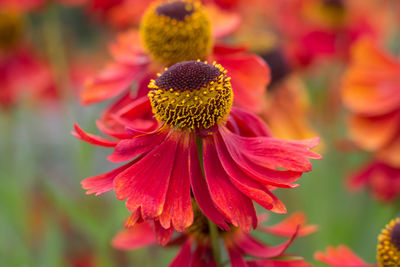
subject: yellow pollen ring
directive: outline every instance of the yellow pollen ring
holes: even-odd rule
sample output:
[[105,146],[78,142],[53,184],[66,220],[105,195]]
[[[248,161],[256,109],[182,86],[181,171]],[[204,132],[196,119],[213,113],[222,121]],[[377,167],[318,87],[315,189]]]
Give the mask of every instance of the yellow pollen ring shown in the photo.
[[400,252],[398,248],[394,245],[391,238],[391,234],[393,229],[396,225],[400,224],[400,218],[396,218],[389,223],[386,228],[382,230],[380,235],[378,236],[377,255],[378,264],[380,267],[399,266],[400,262]]
[[194,89],[188,88],[184,90],[176,90],[172,88],[161,88],[157,86],[155,80],[152,79],[148,87],[151,89],[148,94],[152,106],[152,110],[156,119],[160,122],[165,123],[175,129],[184,129],[192,131],[207,129],[225,121],[231,109],[233,100],[233,95],[229,77],[225,76],[225,69],[219,64],[213,63],[214,67],[218,68],[221,73],[215,80],[198,89]]
[[[143,17],[140,28],[140,32],[144,46],[151,56],[158,62],[169,66],[182,61],[195,60],[199,58],[204,59],[211,50],[212,44],[211,24],[208,15],[202,6],[200,2],[194,1],[184,0],[180,2],[186,2],[194,12],[186,16],[183,20],[179,20],[163,15],[158,14],[156,10],[163,2],[158,1],[149,8]],[[175,1],[169,1],[168,3]]]

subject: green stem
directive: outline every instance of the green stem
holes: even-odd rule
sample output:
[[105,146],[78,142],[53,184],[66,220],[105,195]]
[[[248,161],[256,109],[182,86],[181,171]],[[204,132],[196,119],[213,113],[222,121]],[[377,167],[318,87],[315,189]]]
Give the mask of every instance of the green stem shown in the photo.
[[219,267],[223,266],[221,262],[221,256],[219,242],[219,236],[217,227],[212,221],[208,219],[209,230],[211,242],[213,256],[217,266]]
[[[221,256],[219,242],[219,235],[217,226],[209,219],[208,218],[208,222],[210,237],[211,244],[213,256],[216,263],[217,267],[222,267],[223,265],[221,262]],[[198,153],[198,157],[200,165],[202,170],[203,176],[205,175],[203,161],[202,159],[203,153],[202,139],[200,137],[196,136],[196,144]]]

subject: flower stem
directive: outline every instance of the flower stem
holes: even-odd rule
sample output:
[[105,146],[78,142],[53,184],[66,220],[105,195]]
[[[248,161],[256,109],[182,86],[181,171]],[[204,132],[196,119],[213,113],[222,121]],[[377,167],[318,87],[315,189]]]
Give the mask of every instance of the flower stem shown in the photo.
[[219,240],[219,236],[217,227],[209,218],[208,220],[209,230],[211,242],[213,256],[217,266],[220,267],[222,266],[221,261],[220,251]]
[[[215,225],[209,218],[208,220],[209,232],[213,256],[217,267],[222,267],[223,265],[221,262],[221,256],[219,242],[219,237],[217,225]],[[200,165],[202,170],[203,176],[205,175],[203,161],[203,148],[202,139],[198,136],[196,136],[196,144],[198,153],[198,157]]]

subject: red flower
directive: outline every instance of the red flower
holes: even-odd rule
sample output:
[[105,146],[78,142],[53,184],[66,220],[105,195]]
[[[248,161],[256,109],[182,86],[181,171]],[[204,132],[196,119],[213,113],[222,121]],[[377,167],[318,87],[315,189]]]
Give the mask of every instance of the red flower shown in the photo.
[[[117,42],[111,45],[110,50],[114,60],[106,69],[97,76],[88,80],[86,84],[86,89],[81,95],[83,103],[87,104],[112,98],[123,93],[128,94],[133,98],[147,94],[148,90],[147,85],[151,78],[155,78],[155,74],[170,65],[186,60],[207,59],[211,61],[216,60],[225,66],[232,74],[232,84],[236,95],[235,102],[240,106],[255,111],[260,111],[263,103],[262,96],[269,81],[269,68],[258,56],[246,53],[245,49],[236,47],[229,47],[221,45],[213,45],[215,38],[228,34],[237,27],[239,21],[237,16],[222,13],[220,14],[210,9],[208,15],[198,3],[191,6],[190,12],[186,10],[187,1],[174,1],[161,5],[153,4],[143,17],[140,32],[133,30],[118,36]],[[176,14],[162,13],[158,10],[169,10],[173,9]],[[210,21],[215,22],[219,26],[211,29]],[[203,25],[194,33],[192,28]],[[136,88],[133,93],[129,90],[134,84]],[[170,31],[168,27],[175,27],[176,31]],[[179,12],[180,16],[176,16]]]
[[[316,226],[312,225],[306,225],[298,221],[298,216],[304,217],[304,214],[299,212],[294,216],[290,216],[276,226],[257,228],[263,231],[270,228],[282,228],[282,233],[276,234],[277,236],[290,238],[286,241],[276,246],[270,246],[262,243],[240,229],[233,227],[228,231],[219,231],[219,236],[224,244],[225,248],[228,252],[232,266],[270,266],[283,267],[296,266],[307,267],[312,266],[299,257],[294,260],[287,260],[279,259],[280,256],[289,256],[284,254],[285,251],[299,234],[301,232],[309,234],[315,231],[301,230],[304,228],[315,230]],[[199,266],[203,264],[206,266],[215,266],[215,262],[211,250],[211,243],[208,223],[206,218],[199,213],[195,215],[195,223],[183,233],[178,236],[167,245],[171,246],[182,245],[182,248],[173,261],[169,266]],[[156,242],[158,233],[156,228],[147,223],[140,223],[117,234],[112,243],[114,247],[124,250],[131,250],[150,245]],[[246,262],[243,257],[246,255],[257,258],[256,259]],[[195,247],[193,252],[191,247]]]
[[352,189],[359,189],[362,187],[369,187],[371,190],[373,195],[378,198],[384,201],[394,201],[400,194],[400,169],[392,167],[391,166],[379,161],[374,161],[367,164],[362,168],[355,173],[350,176],[349,183],[349,187]]
[[388,164],[394,167],[400,167],[400,158],[398,157],[400,150],[400,81],[399,77],[400,67],[400,62],[394,58],[384,54],[379,48],[368,39],[364,39],[355,45],[353,52],[353,57],[349,68],[343,80],[342,97],[344,104],[352,113],[349,120],[350,136],[354,142],[364,149],[370,151],[378,153],[378,158]]
[[[104,129],[106,133],[123,140],[113,141],[85,133],[76,125],[74,135],[83,140],[96,145],[114,147],[114,153],[107,158],[113,162],[131,161],[117,169],[102,175],[88,178],[82,182],[84,188],[90,193],[100,194],[113,189],[118,199],[127,200],[126,207],[135,214],[135,219],[158,220],[164,229],[174,228],[181,232],[191,225],[193,217],[190,198],[192,192],[203,213],[224,230],[228,223],[240,227],[247,232],[258,224],[251,199],[270,211],[281,213],[287,212],[285,206],[271,193],[271,189],[278,187],[285,188],[298,187],[294,183],[302,174],[312,169],[308,158],[319,159],[320,155],[309,150],[318,144],[318,138],[304,141],[289,141],[272,138],[265,124],[255,116],[238,108],[231,108],[233,98],[230,81],[221,65],[216,64],[210,65],[196,61],[189,61],[174,65],[150,83],[149,101],[145,96],[130,104],[130,120],[124,120],[124,113],[114,119],[129,128],[124,132],[114,132]],[[143,113],[148,113],[151,107],[158,123],[153,120],[135,120],[135,114],[141,119]],[[150,125],[155,130],[137,130],[136,126],[144,127]],[[201,168],[204,163],[204,176]]]

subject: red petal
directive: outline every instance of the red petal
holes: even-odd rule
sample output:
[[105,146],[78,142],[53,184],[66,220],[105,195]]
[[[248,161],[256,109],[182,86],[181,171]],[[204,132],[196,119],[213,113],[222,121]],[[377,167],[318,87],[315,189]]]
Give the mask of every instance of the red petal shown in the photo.
[[146,153],[164,141],[168,133],[167,130],[160,129],[155,132],[135,137],[133,139],[129,139],[121,140],[116,146],[113,153],[107,157],[108,160],[115,163],[122,162],[133,159],[134,158],[141,154]]
[[74,125],[75,133],[73,130],[71,133],[72,135],[81,140],[94,145],[106,147],[115,147],[117,143],[116,141],[112,141],[101,137],[86,133],[75,123]]
[[237,190],[232,184],[229,177],[224,170],[219,161],[214,142],[209,138],[203,138],[203,154],[204,168],[207,184],[213,201],[216,206],[231,222],[235,226],[241,227],[244,231],[249,232],[251,229],[251,225],[254,229],[257,225],[257,219],[253,205],[250,199]]
[[256,260],[248,262],[248,266],[251,267],[312,267],[314,266],[301,259],[299,260]]
[[114,181],[114,188],[117,198],[121,200],[127,198],[126,207],[132,212],[141,206],[142,216],[144,220],[157,218],[161,213],[164,205],[171,173],[175,160],[175,153],[177,145],[177,135],[171,134],[164,142],[157,146],[140,160],[132,166],[117,176]]
[[220,9],[214,5],[206,5],[207,12],[209,13],[209,17],[211,20],[212,30],[212,34],[214,38],[221,38],[232,33],[234,31],[239,27],[241,19],[237,13],[230,12]]
[[188,242],[185,242],[177,255],[170,264],[169,267],[185,267],[190,266],[191,258],[192,257],[191,250],[191,245],[192,245],[190,241],[186,241]]
[[234,100],[237,105],[253,112],[260,112],[264,106],[264,102],[267,86],[270,81],[270,70],[266,63],[259,57],[255,55],[245,54],[235,54],[231,55],[215,55],[216,61],[225,67],[228,71],[230,76],[232,77],[231,82],[234,95]]
[[[285,187],[290,188],[298,186],[291,183],[298,180],[302,174],[302,172],[295,171],[291,171],[275,170],[276,166],[263,163],[268,161],[267,156],[268,154],[266,153],[264,162],[256,161],[251,158],[250,145],[250,142],[246,146],[244,142],[240,143],[240,140],[235,140],[238,136],[231,134],[227,134],[229,132],[221,127],[220,134],[222,138],[231,157],[242,170],[248,175],[259,182],[265,185],[271,185],[281,187]],[[250,152],[246,152],[247,149]]]
[[256,181],[252,179],[242,171],[232,159],[229,154],[219,135],[215,135],[214,138],[217,149],[219,160],[221,161],[222,165],[229,176],[231,181],[235,186],[238,189],[244,194],[250,198],[255,201],[263,207],[269,210],[279,213],[286,213],[286,209],[282,202],[271,193],[271,192]]
[[195,136],[191,135],[190,139],[189,148],[189,175],[192,191],[199,207],[206,217],[212,221],[222,229],[226,231],[230,231],[230,228],[226,222],[228,219],[219,212],[215,206],[213,202],[204,177],[200,166],[199,161],[198,154],[196,146]]
[[152,228],[148,223],[144,222],[145,223],[137,224],[131,228],[120,232],[113,238],[112,242],[112,246],[118,249],[125,250],[132,250],[144,247],[156,242],[154,232]]
[[159,218],[160,224],[167,229],[171,227],[171,221],[173,226],[177,231],[182,232],[193,223],[193,214],[191,202],[189,172],[189,136],[184,134],[179,141],[178,147],[176,151],[176,155],[175,164],[172,171],[167,194],[163,211]]
[[336,248],[332,246],[328,247],[325,253],[321,252],[317,252],[313,255],[315,259],[324,263],[331,266],[340,267],[366,267],[373,266],[365,262],[347,247],[343,245],[341,245]]
[[273,226],[260,226],[256,229],[276,235],[286,237],[290,237],[296,232],[298,227],[300,227],[298,231],[298,236],[303,236],[311,234],[318,230],[318,226],[314,225],[306,225],[306,218],[304,212],[296,212],[291,215],[284,220],[277,224]]
[[232,267],[246,267],[248,266],[246,262],[244,261],[243,256],[238,250],[232,247],[228,247],[228,251],[231,264]]
[[234,132],[240,136],[253,137],[263,136],[268,137],[272,137],[272,133],[266,124],[257,116],[253,114],[242,109],[236,107],[232,107],[231,114],[230,112],[231,117],[228,122],[231,122],[233,118],[238,127],[238,132]]
[[198,244],[193,254],[191,264],[190,262],[190,267],[206,267],[204,266],[211,267],[217,267],[213,257],[212,252],[209,246],[201,245],[203,244]]
[[297,235],[297,230],[291,237],[290,239],[283,243],[279,245],[275,246],[268,246],[259,242],[246,233],[241,232],[237,232],[233,238],[236,245],[238,247],[244,252],[252,256],[265,258],[269,258],[276,257],[282,255],[285,251],[291,244]]
[[96,193],[96,196],[100,195],[113,189],[113,182],[116,176],[134,164],[137,160],[135,160],[114,170],[107,173],[96,176],[91,177],[84,179],[81,183],[83,189],[88,190],[85,194],[91,194]]
[[155,229],[154,227],[157,242],[162,245],[164,246],[170,241],[173,234],[174,230],[172,227],[168,229],[163,228],[158,221],[155,221],[154,224]]
[[81,94],[81,99],[84,104],[88,104],[92,103],[106,100],[114,97],[120,94],[135,82],[135,80],[140,73],[144,71],[145,66],[141,64],[130,65],[114,63],[109,65],[96,77],[87,80],[85,84],[85,90]]
[[311,171],[312,167],[311,164],[307,158],[320,159],[321,157],[318,153],[308,150],[316,145],[314,144],[319,142],[318,138],[302,141],[289,141],[275,138],[263,137],[255,138],[238,136],[232,133],[225,127],[220,127],[220,133],[231,155],[234,153],[238,153],[246,155],[251,160],[268,168],[274,169],[281,168],[292,171],[301,172]]

